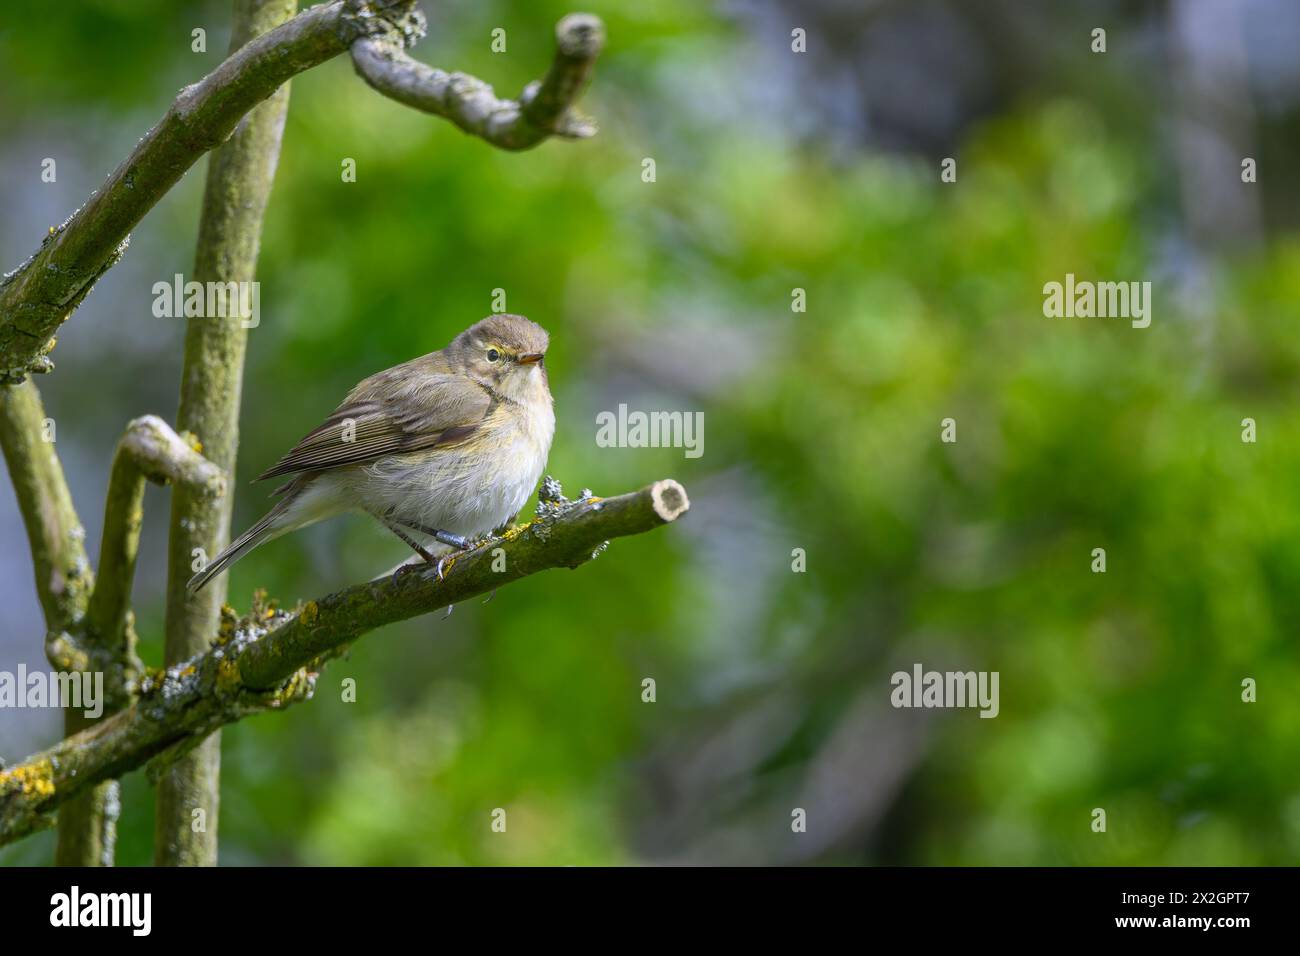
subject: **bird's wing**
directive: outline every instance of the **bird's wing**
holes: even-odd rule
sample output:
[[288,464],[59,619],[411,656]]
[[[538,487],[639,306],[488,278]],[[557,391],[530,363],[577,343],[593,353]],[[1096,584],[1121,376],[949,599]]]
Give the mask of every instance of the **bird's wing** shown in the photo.
[[257,477],[256,481],[298,472],[326,470],[348,465],[372,462],[387,455],[460,444],[481,425],[493,405],[487,390],[464,377],[430,367],[426,360],[418,360],[381,372],[363,381],[324,423],[304,437],[278,463]]

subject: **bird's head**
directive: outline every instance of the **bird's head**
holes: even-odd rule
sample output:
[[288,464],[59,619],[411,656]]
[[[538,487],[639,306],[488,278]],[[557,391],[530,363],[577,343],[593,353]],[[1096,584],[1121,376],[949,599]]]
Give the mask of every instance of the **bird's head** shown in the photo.
[[546,375],[544,359],[549,343],[548,333],[540,326],[523,316],[511,314],[495,314],[481,320],[457,336],[448,348],[449,360],[465,374],[506,398],[520,400],[546,388]]

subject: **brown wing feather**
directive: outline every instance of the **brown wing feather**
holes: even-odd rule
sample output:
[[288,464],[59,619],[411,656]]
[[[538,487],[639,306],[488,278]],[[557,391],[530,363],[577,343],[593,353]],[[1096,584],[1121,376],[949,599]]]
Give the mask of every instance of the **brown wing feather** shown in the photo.
[[[450,374],[438,353],[375,374],[358,385],[324,423],[304,437],[275,465],[258,476],[258,480],[307,471],[318,471],[374,461],[384,456],[459,443],[473,433],[492,407],[491,397],[485,389],[462,376]],[[342,440],[351,421],[350,441]]]

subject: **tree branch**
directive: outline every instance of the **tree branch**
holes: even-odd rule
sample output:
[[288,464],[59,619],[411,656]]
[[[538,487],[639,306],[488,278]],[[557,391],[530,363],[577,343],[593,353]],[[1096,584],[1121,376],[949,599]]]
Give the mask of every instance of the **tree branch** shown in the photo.
[[[252,283],[255,279],[263,220],[277,168],[289,94],[287,82],[249,113],[232,135],[210,154],[195,257],[194,279],[201,283]],[[239,415],[248,329],[240,317],[194,317],[187,319],[177,424],[200,440],[205,457],[226,474],[234,474],[237,454]],[[228,544],[232,505],[231,496],[213,496],[203,487],[182,484],[171,496],[164,648],[164,664],[170,666],[206,651],[218,626],[226,591],[224,579],[208,593],[188,594],[186,587],[195,553],[214,555]],[[173,762],[157,786],[154,857],[156,865],[216,865],[219,797],[220,739],[215,734]],[[235,0],[230,49],[232,57],[294,17],[298,0]],[[202,811],[204,827],[193,827],[196,811]]]
[[0,284],[0,377],[19,380],[28,372],[49,370],[48,352],[54,345],[53,335],[84,298],[100,275],[119,259],[136,224],[204,153],[225,140],[249,110],[272,94],[286,80],[344,51],[347,37],[338,30],[344,3],[339,0],[305,11],[280,28],[243,46],[198,83],[184,88],[163,117],[87,202],[47,236],[38,251]]
[[579,115],[573,107],[590,76],[605,40],[602,21],[588,14],[572,14],[562,19],[556,27],[557,54],[544,80],[531,82],[517,100],[498,100],[491,86],[467,74],[444,72],[411,58],[403,47],[424,34],[422,16],[415,30],[391,28],[352,43],[351,54],[356,72],[375,90],[405,105],[449,119],[462,130],[507,150],[525,150],[553,135],[569,138],[586,138],[596,134],[595,122]]
[[160,484],[179,483],[193,488],[200,494],[218,498],[226,492],[225,474],[188,445],[160,418],[150,415],[133,420],[127,427],[115,453],[108,487],[96,585],[88,603],[85,649],[106,673],[107,712],[115,711],[127,703],[127,695],[141,668],[135,656],[135,635],[130,600],[143,517],[143,499],[146,480]]
[[558,484],[548,477],[539,496],[538,518],[457,557],[441,582],[428,566],[344,589],[286,614],[255,601],[251,614],[239,621],[228,611],[215,647],[144,682],[139,700],[124,711],[0,773],[0,846],[38,829],[48,814],[89,787],[137,768],[169,748],[199,740],[223,724],[311,697],[318,669],[362,635],[378,627],[445,607],[549,568],[579,566],[602,552],[608,539],[641,533],[678,519],[690,507],[684,488],[674,480],[661,480],[634,493],[603,499],[588,495],[572,502],[562,498]]
[[[84,545],[85,532],[76,513],[55,447],[52,421],[47,418],[37,387],[30,381],[14,386],[0,386],[0,442],[29,539],[37,592],[48,628],[47,646],[58,647],[82,620],[94,582]],[[51,663],[60,664],[57,654],[51,656]]]
[[[130,422],[115,454],[107,495],[99,569],[77,640],[69,642],[77,649],[77,669],[104,673],[103,719],[127,705],[142,668],[135,652],[135,636],[129,603],[140,534],[145,479],[165,484],[170,481],[195,483],[216,495],[224,492],[224,475],[185,444],[163,421],[151,415]],[[108,779],[60,808],[55,863],[61,866],[113,865],[120,800],[117,781]],[[65,732],[70,736],[95,723],[82,712],[72,708],[65,715]]]
[[[46,623],[45,653],[52,665],[63,671],[84,671],[92,669],[81,634],[95,582],[84,547],[84,530],[75,511],[54,444],[53,422],[47,418],[36,386],[30,381],[14,386],[0,386],[0,441],[28,535],[38,595]],[[112,851],[118,790],[113,782],[106,782],[85,791],[61,807],[59,814],[60,831],[54,859],[57,865],[100,865]],[[68,709],[64,715],[64,735],[73,736],[90,724],[82,710]]]
[[0,382],[19,383],[30,372],[48,372],[55,334],[100,278],[125,252],[131,230],[203,154],[226,140],[244,115],[292,77],[354,47],[358,72],[377,90],[443,117],[501,147],[521,150],[550,135],[583,136],[594,130],[570,113],[569,106],[585,82],[603,39],[603,28],[595,17],[566,17],[557,33],[561,47],[550,73],[531,96],[527,90],[519,103],[496,100],[487,85],[468,76],[432,70],[409,59],[401,49],[423,34],[423,17],[413,9],[413,0],[335,0],[312,7],[238,48],[207,77],[183,89],[161,120],[85,204],[46,236],[40,248],[13,272],[0,279]]

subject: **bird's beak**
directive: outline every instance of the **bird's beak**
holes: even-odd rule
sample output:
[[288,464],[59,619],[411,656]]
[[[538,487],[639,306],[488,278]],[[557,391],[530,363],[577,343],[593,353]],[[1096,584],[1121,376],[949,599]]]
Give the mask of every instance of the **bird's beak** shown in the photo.
[[518,355],[517,362],[523,365],[530,365],[538,363],[542,360],[544,353],[523,353]]

